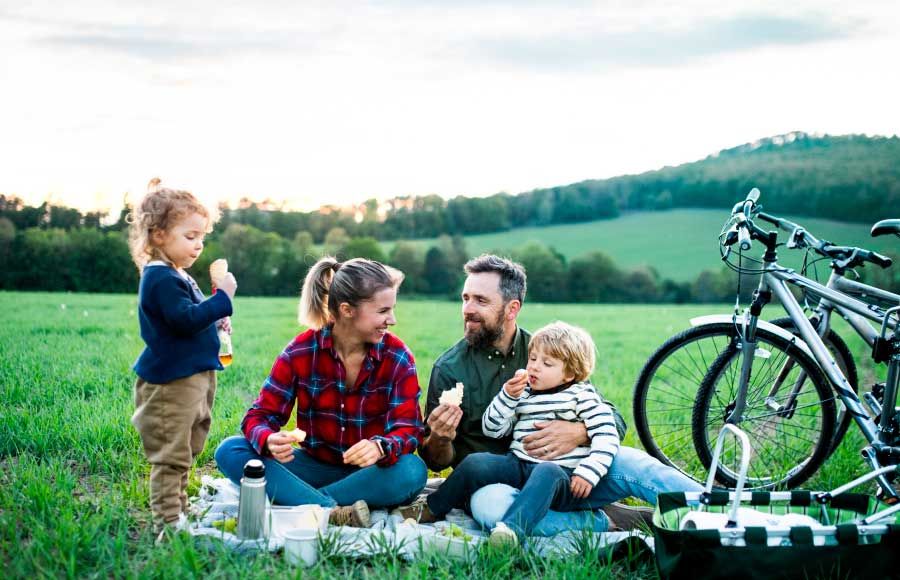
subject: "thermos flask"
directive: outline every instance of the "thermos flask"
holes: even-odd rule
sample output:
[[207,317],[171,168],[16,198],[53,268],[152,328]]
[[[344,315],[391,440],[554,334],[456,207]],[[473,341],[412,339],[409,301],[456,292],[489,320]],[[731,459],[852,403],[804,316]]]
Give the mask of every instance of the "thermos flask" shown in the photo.
[[238,538],[248,540],[255,540],[265,537],[267,500],[265,489],[266,482],[264,465],[262,461],[257,459],[251,459],[244,466],[240,487],[239,508],[238,512],[237,533]]

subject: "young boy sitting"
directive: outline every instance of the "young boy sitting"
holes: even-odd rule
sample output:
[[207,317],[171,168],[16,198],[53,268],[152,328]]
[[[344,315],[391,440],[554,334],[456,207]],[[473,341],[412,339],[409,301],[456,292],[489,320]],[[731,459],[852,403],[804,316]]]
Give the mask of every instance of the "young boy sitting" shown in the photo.
[[[589,497],[592,489],[607,472],[618,451],[620,443],[612,411],[588,381],[595,365],[595,346],[589,334],[582,329],[562,322],[555,322],[535,332],[529,344],[529,361],[526,369],[520,369],[503,387],[482,416],[482,429],[487,436],[499,438],[512,432],[513,440],[508,454],[475,453],[465,458],[436,492],[428,496],[419,521],[424,523],[441,518],[452,509],[464,507],[475,491],[486,485],[500,483],[522,489],[513,504],[491,532],[491,542],[495,544],[513,544],[528,535],[549,510],[570,511],[596,508]],[[524,451],[523,438],[536,430],[534,423],[558,419],[584,423],[590,442],[589,446],[576,447],[572,452],[552,460],[543,460],[532,457]]]

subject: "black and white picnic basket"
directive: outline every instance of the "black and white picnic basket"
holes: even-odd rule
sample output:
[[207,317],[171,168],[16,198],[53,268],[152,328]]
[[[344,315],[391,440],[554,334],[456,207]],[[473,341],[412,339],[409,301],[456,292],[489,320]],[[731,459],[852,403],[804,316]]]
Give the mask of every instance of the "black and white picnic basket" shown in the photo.
[[[743,490],[751,453],[749,439],[745,433],[732,425],[725,425],[718,437],[705,489],[701,492],[661,493],[653,519],[656,562],[661,577],[674,579],[739,578],[864,578],[868,580],[900,577],[900,505],[889,506],[868,495],[848,492],[852,488],[894,469],[890,466],[868,474],[828,492],[795,491],[771,492]],[[736,489],[731,491],[712,489],[725,435],[732,433],[741,443],[741,464]]]

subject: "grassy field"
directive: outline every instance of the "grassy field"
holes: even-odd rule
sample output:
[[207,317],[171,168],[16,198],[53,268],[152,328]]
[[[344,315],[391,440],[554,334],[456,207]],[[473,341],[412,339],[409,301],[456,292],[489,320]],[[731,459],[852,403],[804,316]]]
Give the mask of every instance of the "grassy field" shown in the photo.
[[[629,267],[651,265],[664,277],[679,281],[691,281],[704,269],[717,270],[720,266],[717,242],[717,236],[728,214],[727,209],[680,209],[658,212],[634,212],[615,219],[577,224],[519,228],[507,231],[466,237],[468,252],[472,255],[490,251],[515,249],[530,241],[539,241],[554,248],[570,260],[593,250],[600,250],[613,257],[620,266]],[[871,238],[868,233],[872,224],[857,224],[820,219],[786,216],[805,227],[817,237],[830,240],[836,244],[861,246],[875,251],[896,253],[900,248],[896,240],[889,237]],[[424,249],[436,244],[435,239],[413,241]],[[777,213],[777,207],[766,208]],[[388,252],[393,245],[385,243]]]
[[[188,539],[154,548],[149,519],[147,472],[137,434],[131,426],[133,374],[129,368],[143,346],[137,331],[135,296],[0,292],[0,561],[6,577],[270,577],[297,575],[278,556],[240,557],[215,546],[203,546]],[[690,316],[728,310],[724,307],[695,306],[527,305],[520,322],[531,329],[558,318],[584,325],[594,336],[601,354],[593,382],[630,417],[630,391],[637,372],[649,354],[666,337],[687,326]],[[213,425],[207,447],[199,462],[203,473],[215,472],[212,453],[222,438],[237,433],[240,419],[259,389],[275,356],[298,331],[294,299],[238,298],[234,320],[235,364],[220,375]],[[405,565],[389,552],[365,561],[336,557],[309,571],[311,577],[358,576],[375,578],[396,577],[656,577],[651,564],[605,566],[588,546],[583,558],[545,561],[524,552],[511,555],[484,553],[472,564],[448,562],[436,557]],[[416,354],[421,383],[426,384],[434,359],[460,336],[459,305],[447,302],[401,302],[396,330]],[[856,433],[808,485],[829,488],[861,470]],[[636,446],[635,432],[630,430],[625,443]]]

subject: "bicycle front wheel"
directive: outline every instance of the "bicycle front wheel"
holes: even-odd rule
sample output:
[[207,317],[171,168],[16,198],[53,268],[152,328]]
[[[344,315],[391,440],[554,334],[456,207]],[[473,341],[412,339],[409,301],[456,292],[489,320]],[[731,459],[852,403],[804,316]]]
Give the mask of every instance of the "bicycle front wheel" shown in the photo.
[[[795,487],[810,477],[828,457],[834,433],[836,408],[829,383],[814,360],[789,340],[763,329],[758,328],[743,416],[735,424],[749,435],[753,451],[747,475],[746,487],[750,489],[778,489]],[[728,350],[722,352],[710,368],[699,389],[693,411],[692,431],[695,450],[706,469],[710,468],[716,437],[734,409],[739,386],[742,360],[740,345],[737,340]],[[734,487],[737,481],[740,452],[736,445],[723,449],[715,478],[727,487]]]

